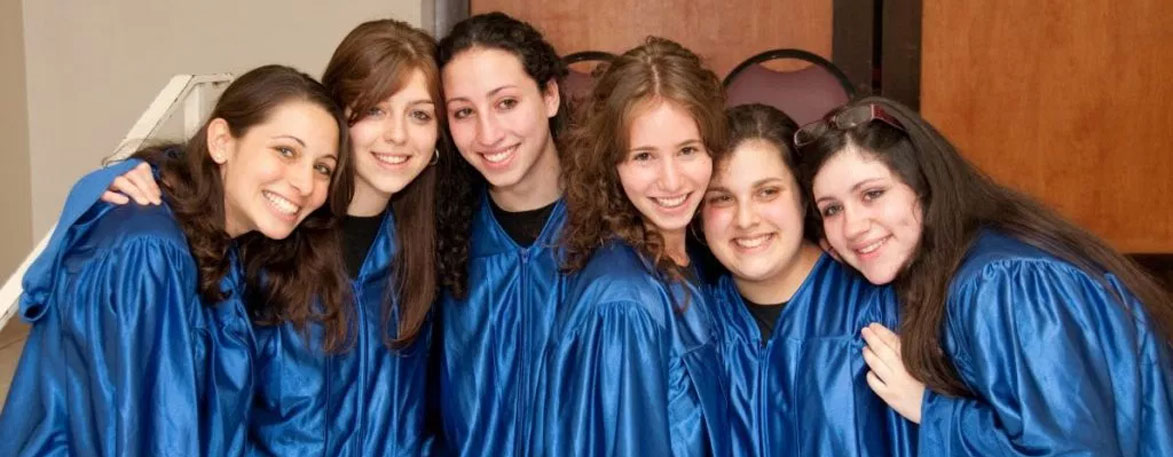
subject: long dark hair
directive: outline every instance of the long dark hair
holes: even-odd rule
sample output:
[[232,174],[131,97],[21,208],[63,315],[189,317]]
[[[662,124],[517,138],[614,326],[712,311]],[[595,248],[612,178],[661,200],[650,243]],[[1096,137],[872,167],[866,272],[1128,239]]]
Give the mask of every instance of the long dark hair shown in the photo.
[[717,162],[726,152],[726,120],[724,114],[724,97],[720,81],[715,74],[704,66],[698,56],[679,44],[663,38],[649,37],[644,44],[626,52],[612,61],[577,114],[580,118],[568,135],[564,166],[568,215],[562,239],[565,250],[564,267],[571,272],[584,267],[595,250],[611,239],[621,239],[656,264],[656,268],[673,280],[681,280],[684,271],[666,254],[663,237],[656,231],[647,229],[640,213],[623,191],[616,167],[627,157],[630,126],[638,107],[657,100],[673,103],[685,109],[696,123],[707,153]]
[[[854,144],[883,163],[918,195],[923,214],[923,230],[916,252],[893,283],[903,310],[901,328],[903,360],[912,374],[934,390],[954,395],[968,395],[969,391],[942,349],[941,340],[949,283],[982,228],[994,228],[1065,261],[1107,284],[1106,274],[1114,275],[1147,308],[1159,332],[1173,330],[1173,305],[1165,291],[1134,263],[1111,248],[1106,243],[1027,196],[997,184],[962,157],[938,131],[911,109],[885,98],[869,97],[850,104],[840,110],[873,104],[878,105],[904,127],[906,132],[882,122],[871,122],[844,130],[830,128],[802,150],[800,173],[804,187],[809,191],[814,177],[825,162],[850,144]],[[1119,304],[1126,307],[1126,297],[1117,296]]]
[[[473,48],[487,48],[503,50],[511,53],[519,59],[528,76],[534,80],[542,91],[547,91],[551,82],[558,84],[561,102],[557,115],[549,119],[549,130],[556,144],[567,121],[566,96],[562,93],[562,82],[568,72],[566,66],[551,44],[531,25],[499,12],[474,15],[456,24],[451,33],[438,43],[437,61],[443,69],[456,55]],[[439,255],[438,264],[442,286],[459,299],[465,295],[467,287],[467,266],[469,254],[469,239],[474,212],[480,203],[478,190],[486,185],[483,177],[470,165],[459,157],[441,158],[441,172],[450,179],[440,181],[440,194],[445,202],[438,210],[439,227],[443,227],[437,242]]]
[[[386,19],[363,23],[351,31],[337,47],[323,74],[323,83],[337,104],[349,108],[348,123],[352,125],[373,107],[401,89],[416,71],[422,72],[428,84],[428,91],[437,108],[443,106],[438,67],[434,59],[435,43],[425,32],[400,21]],[[410,183],[392,198],[391,207],[396,223],[396,246],[398,251],[393,262],[382,312],[385,342],[390,347],[406,347],[417,337],[435,298],[437,286],[436,247],[436,198],[437,166],[428,166]],[[436,146],[439,154],[446,156],[451,155],[443,138],[445,116],[437,114],[440,136]],[[398,294],[398,322],[393,322],[396,316],[390,294]],[[391,339],[391,327],[396,327],[395,337]]]
[[310,77],[289,67],[268,64],[239,76],[221,95],[208,120],[187,143],[158,145],[138,151],[133,155],[155,165],[160,170],[163,195],[185,233],[199,272],[199,294],[206,303],[215,303],[226,298],[219,284],[229,269],[230,249],[234,242],[225,231],[224,191],[219,166],[210,157],[207,140],[208,126],[213,119],[224,119],[233,137],[241,138],[253,127],[266,121],[276,108],[290,102],[303,101],[320,107],[334,117],[338,131],[337,162],[331,181],[327,203],[313,212],[285,239],[275,240],[254,232],[241,236],[236,242],[245,272],[248,294],[245,302],[255,322],[263,325],[289,321],[302,330],[309,321],[320,321],[325,327],[324,347],[334,351],[347,344],[350,313],[349,287],[341,262],[341,251],[336,234],[336,215],[344,213],[354,188],[344,116],[321,85]]

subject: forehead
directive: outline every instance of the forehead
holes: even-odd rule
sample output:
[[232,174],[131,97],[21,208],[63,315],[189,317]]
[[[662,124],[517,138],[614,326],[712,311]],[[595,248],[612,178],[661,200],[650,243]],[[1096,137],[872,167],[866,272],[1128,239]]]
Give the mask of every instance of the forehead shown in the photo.
[[867,180],[892,178],[892,174],[889,168],[870,153],[851,143],[849,144],[826,160],[813,179],[812,188],[815,195],[830,195],[849,192],[856,184]]
[[254,126],[245,133],[246,139],[253,139],[261,141],[269,141],[279,137],[294,137],[304,142],[308,152],[317,155],[326,155],[335,154],[337,145],[338,133],[337,123],[333,116],[323,108],[307,101],[300,100],[286,102],[276,106],[264,121]]
[[700,139],[699,130],[696,122],[688,111],[678,104],[674,102],[661,99],[649,100],[634,107],[629,130],[631,147],[675,145],[685,141]]
[[446,94],[449,98],[483,96],[487,92],[500,87],[508,85],[523,87],[538,86],[526,72],[519,57],[508,51],[494,48],[474,47],[456,54],[442,69],[442,77]]
[[401,86],[387,98],[408,97],[413,99],[420,98],[430,98],[431,94],[431,82],[421,68],[412,68],[406,75]]
[[747,187],[758,181],[775,178],[789,181],[793,179],[792,173],[784,163],[781,151],[772,143],[759,139],[749,139],[738,144],[718,167],[712,181],[712,185],[730,188]]

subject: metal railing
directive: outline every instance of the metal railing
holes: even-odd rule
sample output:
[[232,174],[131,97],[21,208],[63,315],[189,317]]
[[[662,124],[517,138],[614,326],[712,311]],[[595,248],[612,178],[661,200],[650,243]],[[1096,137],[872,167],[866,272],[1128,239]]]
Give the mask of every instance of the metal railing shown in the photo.
[[[124,159],[139,149],[145,141],[162,137],[175,119],[182,122],[174,132],[186,140],[198,130],[215,100],[233,78],[229,73],[205,75],[178,75],[173,77],[159,93],[135,123],[107,160],[115,161]],[[19,298],[22,293],[22,279],[30,265],[43,251],[56,226],[45,234],[12,275],[8,277],[0,291],[0,329],[3,329],[19,308]]]

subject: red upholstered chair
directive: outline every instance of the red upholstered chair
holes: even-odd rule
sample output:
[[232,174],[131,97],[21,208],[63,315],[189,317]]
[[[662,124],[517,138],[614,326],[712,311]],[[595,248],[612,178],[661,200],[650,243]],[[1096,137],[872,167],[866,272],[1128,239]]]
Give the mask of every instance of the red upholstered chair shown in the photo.
[[[829,111],[845,103],[854,96],[854,89],[845,75],[829,61],[810,52],[794,49],[778,49],[761,53],[748,59],[736,67],[724,80],[727,96],[727,106],[755,103],[761,103],[773,106],[786,113],[800,126],[819,119]],[[797,59],[812,63],[801,70],[785,72],[775,71],[760,64],[774,59]]]
[[[563,83],[563,92],[568,98],[569,105],[572,109],[576,107],[580,101],[586,98],[594,86],[595,80],[603,66],[614,59],[615,55],[606,52],[594,51],[581,51],[566,56],[562,58],[570,69]],[[588,67],[588,71],[575,70],[575,67],[583,67],[584,65]],[[575,65],[583,62],[589,63],[582,65]],[[589,62],[594,62],[593,66]]]

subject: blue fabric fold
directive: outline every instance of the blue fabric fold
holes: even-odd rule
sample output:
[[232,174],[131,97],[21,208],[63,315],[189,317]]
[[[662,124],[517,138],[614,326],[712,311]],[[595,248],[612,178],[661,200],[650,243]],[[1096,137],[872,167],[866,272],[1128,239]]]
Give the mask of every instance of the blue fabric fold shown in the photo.
[[1106,282],[1025,243],[991,230],[980,235],[950,284],[944,330],[944,346],[960,376],[973,393],[973,398],[958,398],[925,392],[919,445],[923,455],[960,456],[1106,456],[1151,457],[1173,455],[1173,365],[1168,344],[1153,327],[1139,301],[1111,274]]
[[[416,340],[407,348],[391,349],[383,342],[396,335],[397,328],[387,328],[382,321],[385,300],[397,297],[388,281],[397,250],[394,217],[388,210],[379,231],[352,285],[355,301],[354,346],[342,353],[328,354],[322,350],[322,325],[311,325],[307,336],[289,324],[256,327],[259,352],[257,367],[257,395],[249,429],[255,442],[254,455],[289,456],[319,455],[326,456],[418,456],[430,453],[431,439],[424,425],[427,390],[427,366],[432,324],[426,321]],[[393,303],[392,323],[398,322],[398,307]]]
[[712,289],[714,313],[722,333],[722,354],[729,381],[730,421],[734,455],[739,457],[826,456],[915,456],[916,425],[902,418],[870,390],[865,378],[868,369],[862,358],[863,341],[859,330],[875,321],[895,330],[898,323],[898,306],[894,295],[889,288],[874,286],[851,270],[823,254],[782,311],[769,339],[763,342],[760,330],[750,314],[733,279],[725,274]]

